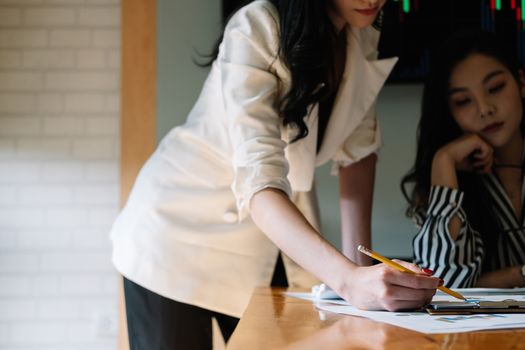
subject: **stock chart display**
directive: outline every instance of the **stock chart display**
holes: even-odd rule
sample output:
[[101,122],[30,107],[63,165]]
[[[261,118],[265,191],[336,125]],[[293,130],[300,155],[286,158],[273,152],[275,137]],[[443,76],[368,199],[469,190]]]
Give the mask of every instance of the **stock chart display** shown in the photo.
[[[381,16],[382,28],[382,34],[379,47],[380,57],[387,57],[398,56],[400,59],[388,82],[419,82],[423,81],[429,66],[429,51],[454,32],[467,28],[476,28],[497,33],[509,46],[514,48],[525,67],[525,0],[387,0]],[[243,0],[223,0],[223,16],[225,20],[236,8],[249,1]],[[307,1],[320,1],[318,0],[303,0]]]

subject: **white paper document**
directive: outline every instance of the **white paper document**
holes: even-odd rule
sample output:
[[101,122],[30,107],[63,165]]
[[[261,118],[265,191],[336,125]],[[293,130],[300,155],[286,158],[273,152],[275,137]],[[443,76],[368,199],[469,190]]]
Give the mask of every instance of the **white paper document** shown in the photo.
[[[331,312],[363,317],[428,334],[443,333],[456,333],[484,330],[525,328],[525,314],[520,313],[457,315],[431,315],[423,311],[405,312],[367,311],[353,307],[345,301],[335,296],[328,291],[326,295],[331,298],[323,298],[321,293],[285,293],[289,296],[312,300],[318,309]],[[470,300],[478,300],[497,301],[509,299],[520,301],[525,301],[525,289],[454,289]],[[438,291],[432,301],[455,301],[453,297]]]

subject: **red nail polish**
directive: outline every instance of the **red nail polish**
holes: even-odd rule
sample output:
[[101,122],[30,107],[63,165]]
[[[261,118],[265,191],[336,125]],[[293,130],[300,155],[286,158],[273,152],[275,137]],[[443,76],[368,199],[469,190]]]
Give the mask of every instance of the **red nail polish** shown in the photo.
[[439,286],[443,286],[444,285],[444,281],[445,280],[441,279],[440,280]]
[[427,268],[424,268],[423,271],[425,273],[431,275],[433,274],[433,271]]

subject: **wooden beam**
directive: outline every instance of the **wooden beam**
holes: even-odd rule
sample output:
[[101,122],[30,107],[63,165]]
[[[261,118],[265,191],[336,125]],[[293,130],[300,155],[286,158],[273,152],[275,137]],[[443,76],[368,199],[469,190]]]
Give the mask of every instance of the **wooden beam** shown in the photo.
[[121,204],[124,204],[140,168],[155,149],[156,143],[156,0],[122,0],[122,58],[121,81],[121,160],[120,164],[121,196]]
[[[141,167],[154,150],[156,145],[156,0],[121,0],[121,103],[120,182],[120,204],[124,205],[137,175]],[[118,350],[129,350],[122,278],[119,282],[119,329]]]

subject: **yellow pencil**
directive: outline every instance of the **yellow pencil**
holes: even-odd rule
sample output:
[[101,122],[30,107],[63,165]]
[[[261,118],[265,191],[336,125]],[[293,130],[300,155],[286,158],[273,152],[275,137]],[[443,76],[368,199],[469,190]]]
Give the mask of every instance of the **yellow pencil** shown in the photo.
[[[416,274],[414,271],[410,270],[399,264],[361,245],[359,245],[357,249],[362,253],[367,255],[387,265],[400,271],[412,274]],[[438,289],[445,293],[450,295],[458,299],[467,300],[462,295],[443,286],[438,287]]]

